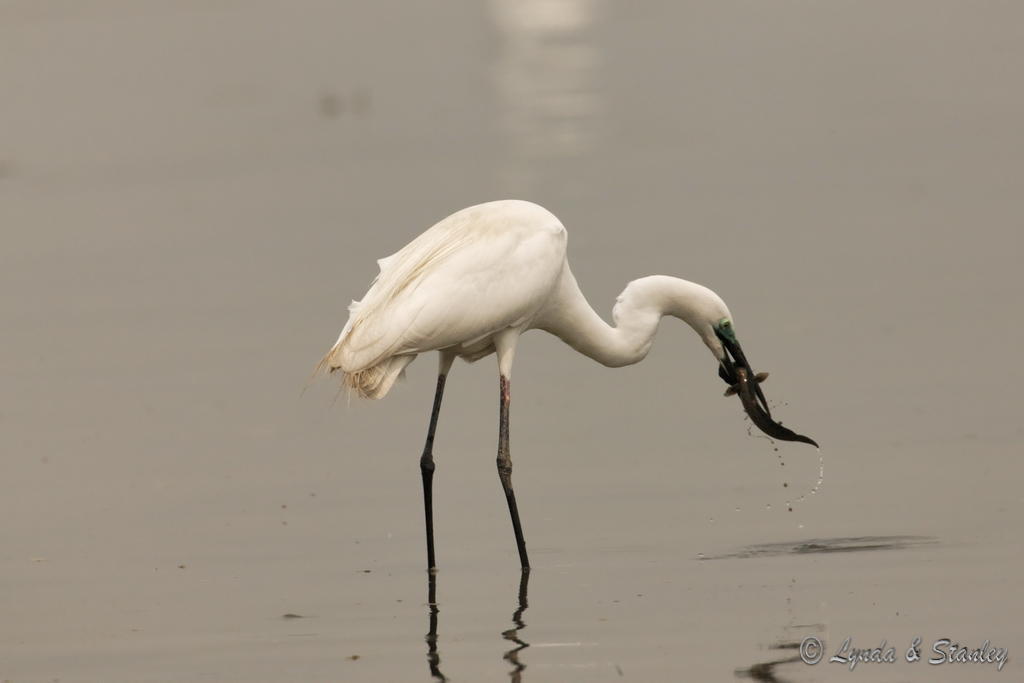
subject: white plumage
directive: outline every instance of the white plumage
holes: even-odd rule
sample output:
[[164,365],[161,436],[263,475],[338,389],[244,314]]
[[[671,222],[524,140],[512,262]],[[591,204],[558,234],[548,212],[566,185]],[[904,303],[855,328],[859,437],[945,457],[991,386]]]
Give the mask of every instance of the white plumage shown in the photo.
[[378,261],[380,272],[363,299],[350,305],[350,318],[324,361],[327,367],[344,371],[347,384],[361,396],[381,399],[404,368],[421,352],[451,348],[456,354],[473,361],[494,351],[491,335],[507,328],[523,328],[532,318],[555,281],[564,262],[566,240],[564,227],[551,213],[532,203],[517,201],[505,201],[469,207],[437,223],[393,255]]
[[618,366],[641,360],[649,349],[661,315],[676,314],[694,326],[719,359],[723,352],[711,326],[730,315],[723,301],[706,287],[661,275],[632,282],[618,298],[613,317],[618,327],[610,328],[591,310],[579,289],[566,261],[566,229],[552,213],[533,203],[517,200],[502,200],[468,207],[442,220],[394,254],[378,261],[380,272],[363,298],[349,305],[350,316],[337,341],[320,363],[320,367],[343,371],[346,384],[364,398],[383,398],[407,365],[420,353],[437,350],[472,361],[496,351],[495,335],[507,335],[514,350],[515,338],[530,327],[549,330],[582,352],[607,365]]

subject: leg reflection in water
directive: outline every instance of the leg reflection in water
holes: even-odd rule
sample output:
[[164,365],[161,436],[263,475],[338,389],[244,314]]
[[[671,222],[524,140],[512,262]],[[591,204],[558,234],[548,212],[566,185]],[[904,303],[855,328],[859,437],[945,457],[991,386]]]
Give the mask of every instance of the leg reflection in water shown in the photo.
[[[522,568],[521,573],[517,606],[512,616],[513,627],[502,632],[502,637],[516,646],[511,649],[503,652],[502,659],[513,666],[509,672],[510,679],[515,683],[522,681],[522,673],[526,667],[519,659],[519,653],[530,645],[520,638],[520,631],[526,627],[522,617],[528,605],[527,596],[530,568]],[[425,637],[427,645],[427,658],[430,675],[437,681],[443,682],[449,679],[440,671],[440,656],[438,646],[438,633],[439,609],[436,597],[437,583],[437,574],[428,570],[428,600],[429,630]]]
[[439,610],[436,600],[436,573],[428,570],[428,598],[429,620],[429,630],[425,638],[428,647],[427,654],[428,665],[431,676],[438,681],[448,681],[439,668],[440,658],[438,650],[438,638],[437,631]]
[[504,653],[503,659],[511,664],[513,668],[509,672],[510,679],[515,683],[519,683],[522,679],[522,673],[526,667],[519,659],[519,653],[530,645],[520,638],[520,632],[526,625],[522,617],[528,605],[527,596],[530,571],[529,567],[523,567],[520,582],[518,597],[518,605],[512,616],[514,628],[506,630],[502,634],[503,638],[514,643],[516,646]]

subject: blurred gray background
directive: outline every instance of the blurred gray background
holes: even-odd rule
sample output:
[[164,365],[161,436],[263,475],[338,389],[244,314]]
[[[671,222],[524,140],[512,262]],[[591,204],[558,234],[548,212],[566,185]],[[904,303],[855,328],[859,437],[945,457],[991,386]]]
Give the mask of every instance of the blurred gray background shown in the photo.
[[[383,258],[453,210],[491,199],[517,197],[544,204],[567,225],[572,268],[595,308],[607,316],[626,281],[655,272],[703,282],[726,298],[754,368],[773,373],[765,388],[783,422],[821,442],[825,479],[815,495],[819,455],[807,447],[750,437],[737,399],[725,399],[711,357],[688,328],[667,320],[646,362],[613,372],[541,333],[527,334],[518,350],[512,416],[514,479],[533,562],[520,674],[527,680],[725,680],[777,655],[772,646],[815,633],[832,648],[849,635],[866,646],[948,636],[978,645],[986,639],[1013,652],[1021,651],[1021,510],[1021,233],[1024,204],[1024,8],[1016,2],[613,2],[548,0],[437,3],[216,0],[0,0],[0,518],[0,677],[16,681],[427,680],[424,551],[418,462],[434,385],[435,358],[421,358],[383,403],[350,402],[333,379],[307,381]],[[512,667],[504,658],[519,579],[514,542],[494,468],[498,383],[493,358],[453,369],[435,451],[441,670],[454,680],[500,680]],[[863,536],[917,536],[878,552],[758,554],[758,543],[841,544]],[[966,680],[963,668],[901,664],[859,672],[868,680]],[[849,675],[841,666],[778,665],[779,680],[822,680]],[[974,666],[971,681],[997,675],[991,666]]]

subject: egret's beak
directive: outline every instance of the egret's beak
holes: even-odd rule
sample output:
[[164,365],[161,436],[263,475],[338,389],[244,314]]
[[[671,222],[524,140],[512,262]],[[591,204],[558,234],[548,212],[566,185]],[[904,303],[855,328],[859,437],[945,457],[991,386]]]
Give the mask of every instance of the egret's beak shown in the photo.
[[725,350],[719,369],[719,376],[731,386],[727,394],[738,393],[744,408],[752,423],[769,436],[780,440],[804,442],[818,447],[813,439],[796,433],[772,419],[764,394],[760,387],[760,383],[766,375],[755,375],[740,346],[734,335],[730,338],[716,330],[716,334],[721,341]]

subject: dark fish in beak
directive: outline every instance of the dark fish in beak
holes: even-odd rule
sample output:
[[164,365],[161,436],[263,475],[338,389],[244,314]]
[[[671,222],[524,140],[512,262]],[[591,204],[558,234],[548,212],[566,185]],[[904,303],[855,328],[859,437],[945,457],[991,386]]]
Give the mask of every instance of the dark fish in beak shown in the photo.
[[759,399],[763,400],[763,394],[759,391],[758,383],[767,375],[762,373],[752,380],[749,375],[746,367],[738,365],[733,368],[737,379],[736,384],[732,387],[739,396],[745,411],[755,425],[767,435],[778,440],[803,442],[818,447],[817,443],[811,438],[796,433],[773,420],[767,411],[763,409]]
[[[737,384],[732,385],[722,394],[726,397],[734,395],[738,393],[738,381]],[[770,373],[764,372],[760,372],[755,375],[754,380],[759,384],[766,380]]]
[[[716,333],[723,345],[725,353],[719,366],[719,376],[729,385],[731,390],[738,390],[739,380],[737,372],[738,368],[744,368],[747,372],[747,378],[754,377],[753,371],[734,333],[727,335],[716,329]],[[767,401],[759,385],[767,377],[767,373],[760,373],[752,383],[752,388],[763,412],[770,420],[771,414]],[[730,395],[728,391],[725,395]]]
[[755,374],[741,347],[731,326],[731,322],[727,320],[714,330],[723,346],[724,353],[719,366],[719,375],[730,387],[724,395],[728,396],[737,393],[740,397],[744,409],[751,420],[762,432],[775,439],[786,441],[796,441],[818,446],[814,440],[796,433],[773,420],[765,397],[760,385],[767,377],[767,373]]

